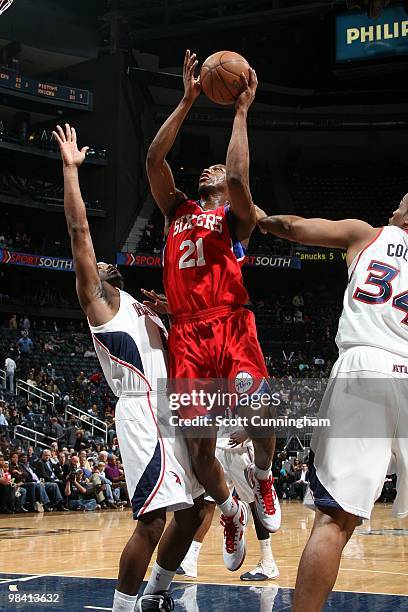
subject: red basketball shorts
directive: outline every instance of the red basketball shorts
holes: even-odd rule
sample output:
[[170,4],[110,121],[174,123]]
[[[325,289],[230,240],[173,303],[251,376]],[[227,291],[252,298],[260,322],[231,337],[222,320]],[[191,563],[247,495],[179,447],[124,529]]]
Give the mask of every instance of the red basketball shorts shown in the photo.
[[[257,392],[264,385],[268,375],[263,355],[258,341],[254,313],[240,306],[223,306],[203,311],[197,315],[181,315],[173,317],[169,338],[170,365],[169,370],[170,388],[180,393],[188,393],[194,389],[198,391],[203,390],[207,393],[222,392],[226,391],[235,395],[245,393],[249,395]],[[187,401],[185,406],[179,409],[179,416],[206,415],[209,411],[208,403],[204,402],[199,406],[188,406]],[[234,406],[225,406],[216,401],[211,412],[221,413],[227,408],[234,408]]]

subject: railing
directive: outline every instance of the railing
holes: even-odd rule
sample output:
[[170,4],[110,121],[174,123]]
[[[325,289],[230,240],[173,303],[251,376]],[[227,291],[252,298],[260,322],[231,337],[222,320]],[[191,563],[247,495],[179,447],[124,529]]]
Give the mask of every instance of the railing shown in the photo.
[[14,437],[22,438],[29,441],[33,443],[33,446],[40,446],[44,448],[50,448],[50,444],[45,443],[43,440],[46,439],[51,442],[55,442],[56,439],[22,425],[17,425],[14,429]]
[[41,407],[43,403],[50,404],[53,406],[55,405],[55,396],[35,386],[31,385],[24,381],[18,378],[16,386],[16,395],[20,390],[20,393],[26,394],[29,400],[33,397],[37,398]]
[[6,374],[5,370],[1,369],[0,370],[0,385],[1,387],[5,387],[6,383]]
[[83,424],[91,429],[92,436],[94,436],[95,430],[103,434],[104,439],[106,444],[107,440],[107,424],[103,421],[98,418],[93,416],[86,412],[70,404],[65,407],[65,419],[67,420],[67,415],[74,416],[80,420]]

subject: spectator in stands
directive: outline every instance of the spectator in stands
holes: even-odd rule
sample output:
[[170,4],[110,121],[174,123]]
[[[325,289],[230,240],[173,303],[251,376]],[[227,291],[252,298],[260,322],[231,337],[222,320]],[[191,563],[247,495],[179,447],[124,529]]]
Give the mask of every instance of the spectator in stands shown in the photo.
[[68,425],[65,431],[65,440],[68,448],[74,448],[77,440],[77,433],[79,430],[77,423],[77,420],[75,416],[71,416],[69,422],[68,420]]
[[295,496],[298,496],[301,501],[303,501],[307,486],[309,478],[308,471],[308,467],[306,463],[302,463],[300,470],[297,471],[297,479],[294,483],[294,492]]
[[4,365],[5,369],[5,373],[4,388],[6,389],[8,388],[11,393],[14,393],[14,380],[16,367],[16,363],[13,358],[12,353],[10,353],[5,360],[5,364]]
[[87,455],[87,451],[85,450],[81,450],[78,454],[79,461],[80,463],[80,467],[85,469],[87,472],[91,473],[91,467],[88,460]]
[[76,434],[76,441],[74,445],[74,450],[77,452],[81,451],[86,445],[87,439],[87,435],[86,435],[84,430],[79,428]]
[[0,400],[0,434],[3,435],[8,433],[8,422],[4,414],[4,410],[5,402],[2,400]]
[[67,477],[70,469],[65,452],[61,450],[58,454],[58,463],[54,467],[54,471],[60,481],[64,483],[64,488],[65,486]]
[[102,484],[105,485],[105,494],[107,505],[110,507],[117,507],[120,503],[120,488],[112,489],[112,482],[106,477],[105,470],[106,465],[103,461],[99,461],[95,469],[98,471]]
[[84,358],[95,357],[96,357],[96,354],[92,347],[88,347],[85,351],[84,354]]
[[58,441],[64,436],[64,430],[62,426],[59,422],[57,417],[52,417],[50,423],[50,427],[47,433],[49,437],[54,438]]
[[77,387],[86,386],[89,382],[83,371],[81,371],[79,375],[78,375],[76,379],[76,384],[79,386]]
[[[20,513],[26,512],[28,511],[25,507],[28,491],[31,487],[29,485],[25,486],[23,474],[18,464],[18,452],[13,452],[10,456],[10,460],[8,464],[5,461],[5,470],[8,466],[8,470],[11,476],[13,484],[15,487],[15,512]],[[30,490],[30,494],[34,492]]]
[[11,480],[11,476],[7,468],[7,465],[2,454],[0,456],[0,512],[10,514],[14,513],[16,500],[15,499],[15,487],[12,486]]
[[68,508],[71,510],[80,510],[91,511],[101,508],[97,503],[95,498],[87,499],[87,489],[85,485],[83,472],[79,465],[79,456],[73,455],[70,461],[70,470],[66,481],[65,492],[68,502]]
[[37,455],[34,453],[34,449],[33,446],[29,446],[27,450],[27,456],[29,464],[32,468],[37,463],[39,459]]
[[37,463],[35,467],[36,472],[39,478],[44,480],[46,492],[50,499],[53,506],[62,511],[66,509],[63,504],[63,498],[60,491],[59,484],[62,484],[54,470],[53,464],[50,462],[51,454],[50,450],[46,449],[42,452],[41,458]]
[[303,315],[300,309],[298,308],[296,308],[293,315],[293,322],[296,323],[302,323],[303,321]]
[[[27,504],[31,510],[32,509],[36,512],[49,512],[50,510],[49,506],[50,500],[46,491],[45,484],[41,482],[39,478],[29,463],[27,454],[24,453],[20,455],[19,466],[21,468],[24,478],[24,484],[34,483],[35,487],[35,496],[34,500],[27,498]],[[30,506],[32,503],[32,508]]]
[[28,375],[26,383],[33,386],[37,386],[36,375],[35,377],[35,372],[34,368],[31,368]]
[[17,315],[15,314],[13,314],[9,320],[8,325],[9,329],[12,330],[17,330]]
[[45,390],[49,393],[54,395],[58,395],[60,394],[60,390],[58,386],[53,379],[50,379],[45,386]]
[[17,343],[16,342],[19,353],[24,354],[28,354],[32,353],[34,346],[32,341],[27,332],[23,331],[21,332],[22,336]]
[[56,373],[55,368],[51,365],[53,364],[49,362],[45,371],[47,375],[48,375],[50,379],[55,379],[56,377]]
[[124,473],[124,471],[118,467],[118,461],[116,455],[110,454],[107,459],[108,465],[105,466],[105,474],[106,476],[112,484],[113,489],[119,488],[121,492],[121,498],[128,501],[128,496]]
[[29,332],[29,331],[31,327],[31,323],[27,316],[28,315],[24,315],[23,320],[22,318],[21,326],[24,331]]

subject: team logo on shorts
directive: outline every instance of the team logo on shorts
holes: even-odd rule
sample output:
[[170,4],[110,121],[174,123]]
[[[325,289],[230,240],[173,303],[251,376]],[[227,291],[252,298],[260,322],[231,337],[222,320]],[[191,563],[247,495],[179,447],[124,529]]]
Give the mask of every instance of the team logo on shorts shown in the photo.
[[240,372],[236,375],[235,382],[235,388],[238,393],[244,393],[250,390],[254,382],[253,378],[250,373],[246,372]]
[[174,475],[175,479],[177,484],[182,485],[181,480],[178,474],[173,471],[170,471],[171,474]]

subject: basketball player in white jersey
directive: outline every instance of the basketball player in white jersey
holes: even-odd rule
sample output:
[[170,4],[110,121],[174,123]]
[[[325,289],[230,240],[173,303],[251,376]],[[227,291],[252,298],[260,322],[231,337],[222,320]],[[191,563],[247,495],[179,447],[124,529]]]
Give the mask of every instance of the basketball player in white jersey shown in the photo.
[[336,340],[340,355],[333,368],[327,389],[318,416],[331,419],[332,426],[315,432],[311,444],[311,459],[310,485],[317,511],[311,535],[301,558],[296,584],[293,607],[294,612],[317,612],[321,610],[336,580],[343,549],[361,520],[369,518],[375,502],[380,495],[391,458],[395,461],[398,493],[392,510],[397,518],[408,516],[408,378],[408,193],[390,218],[388,227],[376,228],[360,220],[333,221],[322,219],[306,219],[292,215],[268,217],[258,209],[258,223],[261,231],[307,245],[345,249],[349,278]]
[[[113,612],[140,612],[158,610],[165,612],[173,609],[173,603],[167,591],[176,570],[188,550],[196,530],[202,521],[203,489],[193,475],[184,438],[173,430],[163,436],[157,420],[158,381],[167,379],[166,359],[163,346],[166,330],[157,314],[123,291],[124,281],[116,267],[103,263],[97,264],[79,184],[78,169],[85,159],[87,146],[78,151],[75,129],[66,124],[65,131],[59,126],[53,134],[60,147],[64,176],[64,209],[70,236],[76,275],[76,284],[79,301],[87,317],[97,354],[107,381],[118,400],[115,416],[117,434],[129,493],[137,526],[121,555],[118,581],[113,604]],[[158,557],[143,596],[137,602],[137,594],[154,550],[160,539]],[[175,511],[174,517],[161,540],[166,520],[166,509]]]

